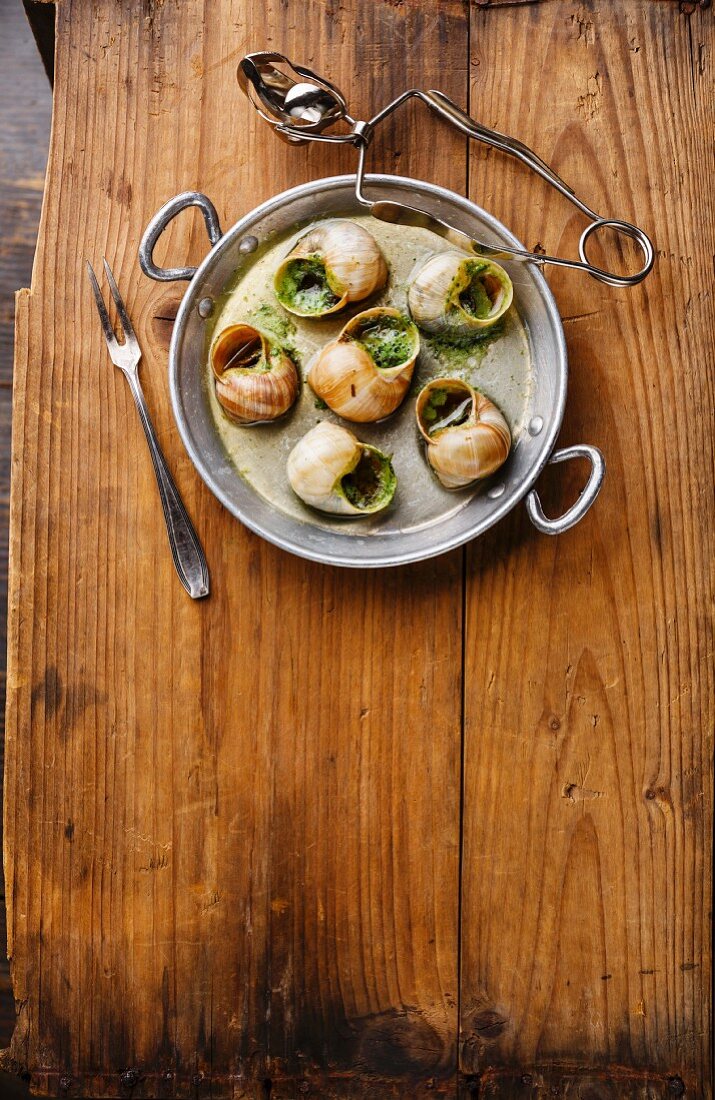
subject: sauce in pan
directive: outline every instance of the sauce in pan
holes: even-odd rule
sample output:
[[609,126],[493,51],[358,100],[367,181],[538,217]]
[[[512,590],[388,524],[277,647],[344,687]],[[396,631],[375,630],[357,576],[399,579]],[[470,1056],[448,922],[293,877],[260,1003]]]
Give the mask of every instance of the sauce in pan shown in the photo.
[[[282,420],[244,428],[236,424],[223,411],[216,400],[208,354],[205,361],[212,411],[222,442],[241,476],[276,508],[305,522],[364,534],[397,532],[435,524],[464,506],[483,485],[451,493],[441,487],[428,466],[414,417],[415,397],[424,383],[434,376],[461,377],[490,398],[505,414],[515,444],[524,429],[532,383],[532,373],[528,337],[514,304],[502,320],[467,347],[457,347],[421,331],[421,349],[409,393],[395,414],[377,424],[352,424],[337,417],[320,402],[305,381],[295,406]],[[265,331],[293,355],[303,381],[319,349],[337,337],[348,318],[374,305],[392,305],[407,314],[407,287],[414,270],[431,254],[453,247],[430,231],[387,224],[367,216],[349,216],[370,231],[384,253],[389,269],[388,283],[382,291],[333,315],[318,320],[292,316],[278,303],[272,286],[275,269],[308,227],[270,242],[219,300],[211,340],[227,326],[243,320]],[[353,521],[327,516],[306,507],[292,492],[286,476],[286,458],[298,440],[318,422],[327,418],[347,426],[359,439],[391,455],[399,486],[392,505],[383,513]]]

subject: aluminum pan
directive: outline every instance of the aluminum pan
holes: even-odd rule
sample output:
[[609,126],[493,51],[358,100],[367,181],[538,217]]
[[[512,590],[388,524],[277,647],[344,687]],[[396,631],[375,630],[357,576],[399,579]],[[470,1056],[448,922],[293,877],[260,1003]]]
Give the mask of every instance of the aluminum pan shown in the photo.
[[[251,263],[251,257],[239,251],[240,242],[249,235],[262,241],[299,223],[331,213],[362,212],[354,197],[354,176],[342,176],[316,180],[279,194],[238,221],[211,250],[192,279],[178,312],[171,343],[169,366],[171,400],[179,431],[188,453],[205,483],[233,515],[262,537],[288,551],[308,559],[348,567],[386,567],[422,560],[448,551],[480,535],[506,515],[533,486],[552,451],[562,422],[567,390],[567,357],[563,329],[554,298],[537,267],[527,264],[504,264],[515,276],[515,303],[528,332],[534,379],[527,419],[538,417],[544,424],[535,436],[525,432],[500,473],[501,495],[494,499],[483,492],[472,497],[442,524],[384,535],[378,532],[362,535],[342,530],[338,522],[333,529],[298,520],[272,507],[239,476],[220,439],[209,404],[201,363],[206,339],[206,321],[199,315],[198,304],[204,297],[218,297],[242,263]],[[371,175],[365,181],[371,197],[389,198],[425,208],[476,236],[517,247],[522,245],[501,223],[471,202],[439,186],[402,177]]]

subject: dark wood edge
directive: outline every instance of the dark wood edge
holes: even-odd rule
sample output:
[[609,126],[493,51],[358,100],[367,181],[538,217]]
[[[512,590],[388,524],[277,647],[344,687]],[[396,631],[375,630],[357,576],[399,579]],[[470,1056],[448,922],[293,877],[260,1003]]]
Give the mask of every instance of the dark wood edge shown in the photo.
[[23,0],[23,6],[44,66],[50,85],[54,86],[54,63],[56,12],[55,3],[44,0]]
[[[73,1074],[69,1072],[39,1071],[32,1075],[32,1091],[42,1095],[81,1098],[99,1096],[119,1098],[176,1100],[189,1096],[197,1100],[267,1100],[383,1100],[398,1100],[406,1095],[405,1081],[398,1077],[390,1078],[366,1076],[361,1079],[351,1074],[309,1074],[301,1078],[279,1078],[274,1081],[249,1080],[239,1075],[150,1071],[146,1075],[137,1069],[128,1069],[123,1073]],[[574,1064],[547,1063],[524,1069],[509,1068],[491,1069],[479,1074],[462,1074],[411,1082],[409,1100],[436,1100],[440,1097],[458,1097],[463,1100],[543,1100],[548,1097],[565,1099],[577,1095],[602,1100],[668,1100],[672,1097],[700,1096],[692,1082],[685,1082],[678,1074],[654,1073],[624,1066],[587,1067]],[[5,1069],[19,1071],[5,1051],[0,1053]]]

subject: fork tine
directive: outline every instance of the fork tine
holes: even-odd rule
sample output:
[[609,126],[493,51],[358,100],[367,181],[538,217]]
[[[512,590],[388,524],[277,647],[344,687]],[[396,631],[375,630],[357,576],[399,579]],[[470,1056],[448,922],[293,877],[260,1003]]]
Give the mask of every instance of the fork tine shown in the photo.
[[117,342],[95,273],[89,261],[86,261],[89,279],[93,290],[96,303],[106,340],[110,348],[110,350],[117,346]]
[[124,333],[125,339],[130,340],[135,340],[135,334],[117,285],[110,267],[105,257],[103,257],[104,266],[107,277]]

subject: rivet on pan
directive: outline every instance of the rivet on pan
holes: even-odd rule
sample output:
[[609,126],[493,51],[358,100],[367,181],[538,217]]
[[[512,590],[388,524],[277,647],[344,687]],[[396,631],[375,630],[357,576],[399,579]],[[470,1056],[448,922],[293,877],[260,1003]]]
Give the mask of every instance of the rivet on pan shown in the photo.
[[245,254],[254,252],[258,246],[258,240],[255,236],[249,235],[242,239],[238,247],[239,252]]
[[534,416],[530,421],[528,427],[529,434],[532,436],[537,436],[542,431],[544,422],[542,417],[538,416]]
[[500,497],[504,492],[506,487],[504,483],[499,483],[489,488],[487,492],[488,498],[492,499],[496,499]]
[[206,319],[212,315],[214,304],[212,297],[203,297],[198,304],[198,313],[202,319]]

